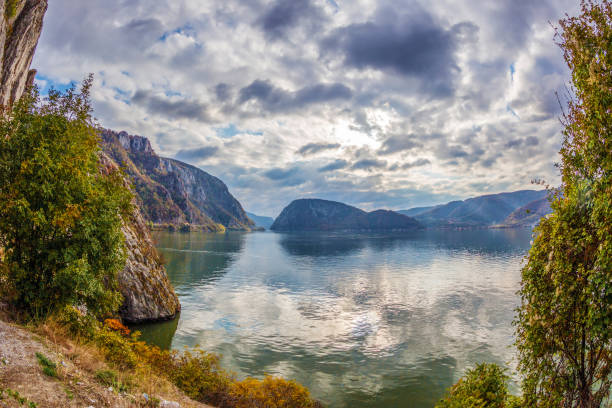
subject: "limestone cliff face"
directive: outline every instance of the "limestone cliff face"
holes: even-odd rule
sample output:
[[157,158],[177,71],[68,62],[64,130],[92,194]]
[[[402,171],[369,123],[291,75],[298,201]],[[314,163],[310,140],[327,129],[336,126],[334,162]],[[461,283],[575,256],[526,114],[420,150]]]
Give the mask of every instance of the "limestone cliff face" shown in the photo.
[[[134,205],[134,210],[129,220],[125,220],[122,230],[125,237],[128,256],[126,265],[118,276],[120,290],[125,299],[119,314],[127,321],[134,322],[172,318],[180,309],[180,305],[151,240],[147,227],[138,207]],[[0,106],[9,107],[22,96],[26,86],[33,82],[35,73],[30,67],[39,37],[42,30],[43,18],[48,6],[47,0],[0,0]],[[117,165],[105,155],[101,155],[101,169],[108,169]]]
[[238,230],[248,230],[255,227],[254,223],[247,215],[239,202],[232,196],[227,187],[221,180],[195,167],[179,161],[158,156],[153,150],[148,139],[144,137],[110,130],[102,131],[104,151],[126,171],[139,197],[144,217],[155,224],[190,224],[205,230],[231,229]]
[[[180,309],[180,304],[151,239],[149,231],[135,200],[134,209],[129,220],[125,220],[122,228],[125,238],[127,254],[127,260],[124,269],[118,274],[119,288],[124,298],[124,302],[120,310],[121,317],[127,322],[138,322],[169,319],[175,316]],[[103,170],[117,169],[117,165],[106,155],[102,153],[99,158]],[[127,179],[125,185],[129,185]]]
[[0,0],[0,69],[0,106],[8,106],[20,98],[28,82],[33,82],[35,72],[29,70],[34,54],[35,49],[42,30],[43,18],[47,8],[47,0]]

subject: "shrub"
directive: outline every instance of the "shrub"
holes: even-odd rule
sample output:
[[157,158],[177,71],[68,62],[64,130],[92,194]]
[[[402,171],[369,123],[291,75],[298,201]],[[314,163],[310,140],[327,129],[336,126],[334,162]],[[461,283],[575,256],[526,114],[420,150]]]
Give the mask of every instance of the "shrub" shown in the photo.
[[305,408],[321,406],[312,399],[308,390],[303,386],[294,381],[290,381],[270,376],[266,376],[263,380],[259,380],[252,378],[248,378],[242,381],[233,383],[230,388],[229,393],[229,401],[232,403],[225,406],[238,408]]
[[128,337],[130,334],[130,330],[117,319],[105,319],[104,323],[106,327],[107,327],[111,330],[118,332],[125,337]]
[[55,314],[55,320],[61,325],[66,328],[71,335],[85,338],[89,340],[93,339],[95,335],[98,331],[101,325],[93,316],[84,312],[73,306],[68,305]]
[[134,350],[132,339],[126,339],[121,333],[104,326],[95,333],[94,340],[96,344],[104,354],[107,360],[115,364],[120,367],[131,368],[135,368],[140,360]]
[[462,378],[448,390],[446,395],[436,406],[436,408],[507,408],[520,406],[516,397],[513,397],[508,394],[507,383],[508,377],[502,368],[495,364],[491,364],[483,363],[478,365],[473,369],[467,371],[464,377]]
[[22,97],[9,114],[0,116],[0,234],[6,251],[4,261],[8,269],[8,275],[15,292],[14,304],[34,317],[42,317],[67,305],[86,305],[89,311],[99,317],[116,311],[122,299],[117,289],[116,275],[125,263],[124,237],[121,231],[121,216],[129,214],[131,194],[124,185],[121,174],[115,170],[103,175],[98,165],[99,138],[90,115],[89,90],[93,80],[90,76],[83,84],[80,92],[70,89],[64,93],[50,90],[48,98],[42,100],[35,89]]
[[218,404],[222,400],[228,389],[230,384],[230,377],[220,368],[218,356],[197,349],[192,352],[186,350],[182,353],[171,353],[173,366],[169,376],[173,383],[193,399],[214,404]]

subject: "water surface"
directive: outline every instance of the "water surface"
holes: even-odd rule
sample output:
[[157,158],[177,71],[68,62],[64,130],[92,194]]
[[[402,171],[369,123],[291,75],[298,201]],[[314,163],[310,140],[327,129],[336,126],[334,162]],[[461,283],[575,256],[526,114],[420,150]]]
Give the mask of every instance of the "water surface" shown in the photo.
[[170,322],[140,327],[144,338],[165,347],[179,348],[200,344],[205,350],[222,354],[222,364],[240,377],[273,374],[297,380],[308,387],[315,397],[331,407],[431,407],[467,368],[483,360],[512,366],[513,318],[519,284],[521,261],[529,247],[531,231],[521,230],[430,231],[407,234],[343,234],[321,233],[281,234],[268,232],[215,234],[157,232],[154,237],[166,260],[168,273],[182,304],[181,318]]

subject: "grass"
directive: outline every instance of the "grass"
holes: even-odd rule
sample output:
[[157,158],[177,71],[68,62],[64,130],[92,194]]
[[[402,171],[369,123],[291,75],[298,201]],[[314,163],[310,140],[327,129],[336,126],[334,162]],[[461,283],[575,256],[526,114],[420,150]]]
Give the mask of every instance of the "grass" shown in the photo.
[[118,374],[114,370],[104,369],[96,371],[95,377],[100,383],[108,387],[111,387],[118,392],[128,392],[131,388],[130,383],[125,383],[119,380]]
[[5,399],[10,398],[17,402],[21,406],[25,406],[29,408],[37,408],[37,404],[29,400],[28,398],[21,396],[19,392],[8,388],[4,389],[0,388],[0,401],[7,400]]
[[42,368],[43,373],[48,376],[51,377],[57,378],[58,377],[57,370],[56,372],[57,365],[52,361],[42,354],[38,352],[36,352],[36,356],[38,361]]

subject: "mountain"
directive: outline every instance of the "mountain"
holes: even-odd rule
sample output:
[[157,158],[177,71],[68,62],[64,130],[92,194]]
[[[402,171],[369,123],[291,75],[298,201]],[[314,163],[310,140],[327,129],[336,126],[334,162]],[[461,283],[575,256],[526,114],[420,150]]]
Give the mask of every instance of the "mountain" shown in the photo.
[[226,229],[241,230],[248,230],[255,225],[249,218],[238,201],[230,193],[226,185],[219,179],[200,169],[177,160],[160,157],[154,152],[148,139],[142,136],[130,135],[126,131],[118,132],[104,129],[101,133],[103,140],[103,150],[126,171],[141,204],[141,209],[146,220],[157,225],[179,225],[188,224],[199,229],[210,231],[217,231]]
[[[151,238],[149,230],[134,197],[132,212],[128,219],[123,220],[122,231],[125,238],[127,256],[125,266],[117,275],[119,289],[124,299],[123,303],[119,310],[120,315],[124,321],[135,323],[154,320],[164,320],[173,318],[180,310],[181,306],[167,275],[165,268]],[[117,169],[117,164],[105,154],[101,152],[100,157],[101,172],[106,174]],[[129,185],[129,180],[125,180],[126,185]]]
[[369,213],[357,208],[343,203],[318,199],[298,199],[289,204],[276,219],[270,229],[277,231],[332,231],[336,230],[367,231],[415,230],[421,228],[420,224],[412,218],[392,211],[378,210]]
[[533,201],[522,207],[512,212],[504,221],[500,226],[510,227],[535,226],[541,218],[551,213],[552,211],[548,197],[547,197]]
[[540,200],[547,196],[547,190],[523,190],[514,192],[485,195],[468,199],[463,201],[453,201],[446,204],[429,207],[423,207],[397,211],[408,216],[413,216],[416,220],[429,227],[452,228],[484,227],[501,224],[516,210],[532,202]]
[[271,226],[274,222],[274,218],[265,216],[261,216],[248,212],[246,212],[246,213],[250,219],[254,221],[255,225],[255,226],[267,229],[270,229]]
[[[173,318],[180,309],[180,304],[151,239],[149,231],[138,207],[134,206],[131,215],[122,222],[122,232],[125,238],[127,257],[125,267],[117,274],[118,288],[125,299],[118,313],[125,321],[136,322]],[[46,0],[27,0],[7,2],[0,0],[0,9],[3,15],[0,19],[0,106],[8,107],[20,98],[26,86],[33,83],[36,71],[29,69],[42,27],[43,19],[48,4]],[[109,157],[100,153],[100,169],[102,173],[110,171],[117,166]],[[126,186],[130,183],[125,179]]]

